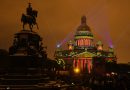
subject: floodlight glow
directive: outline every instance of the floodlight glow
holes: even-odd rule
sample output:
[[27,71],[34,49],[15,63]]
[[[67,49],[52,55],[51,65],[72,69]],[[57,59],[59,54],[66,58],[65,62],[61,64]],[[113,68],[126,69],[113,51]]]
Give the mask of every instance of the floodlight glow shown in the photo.
[[111,45],[108,47],[112,48],[115,46]]
[[59,44],[61,46],[68,41],[74,36],[74,32],[73,31],[69,33]]
[[74,68],[74,72],[76,73],[80,73],[80,69],[78,68]]
[[58,49],[60,46],[60,44],[58,44],[57,47]]

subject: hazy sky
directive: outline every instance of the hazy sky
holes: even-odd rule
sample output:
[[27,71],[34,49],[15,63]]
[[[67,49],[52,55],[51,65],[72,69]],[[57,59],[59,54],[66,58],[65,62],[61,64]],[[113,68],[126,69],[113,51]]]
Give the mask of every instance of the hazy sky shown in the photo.
[[[112,43],[115,49],[115,53],[117,54],[118,62],[126,62],[124,63],[130,62],[130,57],[129,59],[130,51],[130,4],[130,0],[0,0],[0,48],[4,49],[8,49],[11,44],[12,44],[13,38],[14,33],[20,31],[22,28],[22,24],[20,20],[21,18],[21,14],[24,13],[29,1],[31,2],[34,9],[38,10],[38,16],[37,20],[40,29],[36,31],[43,37],[43,41],[44,45],[48,47],[47,49],[48,57],[53,58],[54,53],[56,46],[57,43],[63,40],[69,35],[75,33],[76,29],[80,24],[80,20],[81,16],[86,15],[87,17],[87,22],[90,27],[92,32],[93,32],[95,38],[95,42],[99,40],[100,40],[104,43],[104,47],[106,50],[110,43],[111,45]],[[73,36],[69,36],[70,40]]]

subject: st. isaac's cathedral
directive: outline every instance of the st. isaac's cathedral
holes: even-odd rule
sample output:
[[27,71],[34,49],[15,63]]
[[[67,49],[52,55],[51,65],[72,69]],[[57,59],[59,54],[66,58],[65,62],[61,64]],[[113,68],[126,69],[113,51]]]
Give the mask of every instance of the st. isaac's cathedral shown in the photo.
[[67,42],[68,47],[69,48],[65,50],[59,46],[57,48],[54,55],[58,63],[62,65],[65,70],[72,68],[77,70],[78,71],[83,72],[87,71],[88,73],[92,73],[91,72],[95,66],[98,67],[98,63],[100,67],[101,66],[104,66],[101,64],[110,63],[116,63],[117,61],[117,59],[113,49],[113,47],[110,47],[106,50],[103,49],[103,45],[101,41],[98,41],[95,45],[94,41],[94,38],[93,33],[92,33],[90,28],[87,24],[86,20],[86,16],[82,16],[81,19],[81,25],[79,26],[78,27],[74,36],[74,40],[71,40]]

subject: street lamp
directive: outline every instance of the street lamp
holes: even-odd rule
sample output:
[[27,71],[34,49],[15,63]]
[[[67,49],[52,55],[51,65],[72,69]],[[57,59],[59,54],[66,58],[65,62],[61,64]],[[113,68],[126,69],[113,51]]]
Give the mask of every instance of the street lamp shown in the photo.
[[74,68],[74,72],[78,74],[79,72],[80,74],[80,69],[78,68]]

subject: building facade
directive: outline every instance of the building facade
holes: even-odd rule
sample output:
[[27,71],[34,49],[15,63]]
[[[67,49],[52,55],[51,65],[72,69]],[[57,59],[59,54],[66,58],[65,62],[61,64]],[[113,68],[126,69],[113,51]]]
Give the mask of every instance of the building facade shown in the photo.
[[92,33],[90,28],[87,24],[86,20],[86,16],[82,16],[81,19],[81,25],[79,26],[78,27],[74,36],[74,40],[72,40],[68,41],[67,46],[68,44],[68,49],[65,50],[58,46],[56,50],[54,55],[56,60],[57,60],[58,64],[62,64],[60,65],[64,67],[64,69],[69,69],[71,68],[80,70],[82,72],[86,72],[91,73],[92,70],[96,64],[96,62],[98,62],[100,61],[99,58],[102,58],[102,61],[99,63],[104,63],[102,62],[109,63],[116,63],[117,59],[115,54],[114,53],[113,47],[109,47],[109,49],[108,50],[104,50],[103,47],[103,45],[101,41],[98,41],[95,45],[94,40],[94,38],[93,33]]

